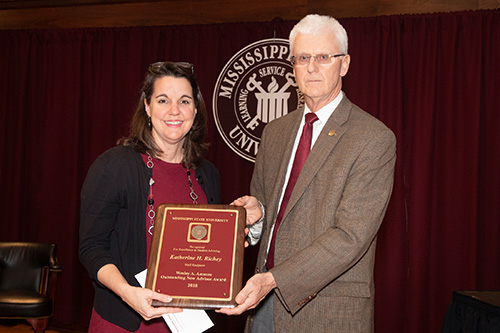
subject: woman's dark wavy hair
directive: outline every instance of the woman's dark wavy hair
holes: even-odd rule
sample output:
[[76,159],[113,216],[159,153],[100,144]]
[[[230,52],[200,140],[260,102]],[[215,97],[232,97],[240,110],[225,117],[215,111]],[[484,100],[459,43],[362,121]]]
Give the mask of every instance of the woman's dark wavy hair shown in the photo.
[[200,166],[208,150],[208,143],[204,142],[207,129],[207,111],[206,106],[194,74],[194,68],[192,64],[180,62],[159,62],[150,65],[146,74],[141,92],[141,96],[131,122],[130,133],[128,137],[120,139],[118,143],[126,146],[133,145],[138,152],[145,153],[149,152],[153,156],[157,158],[162,152],[154,140],[152,135],[152,131],[148,126],[148,118],[144,103],[144,98],[150,105],[155,83],[160,78],[168,76],[187,79],[192,88],[195,105],[197,112],[192,126],[185,138],[183,147],[184,149],[183,164],[187,167],[195,169]]

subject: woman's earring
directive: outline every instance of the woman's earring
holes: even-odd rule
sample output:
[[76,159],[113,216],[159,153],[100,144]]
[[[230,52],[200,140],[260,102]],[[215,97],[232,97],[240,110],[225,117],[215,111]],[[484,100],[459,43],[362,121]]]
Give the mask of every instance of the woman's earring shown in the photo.
[[153,126],[152,125],[151,117],[148,116],[148,122],[147,126],[149,130],[152,130]]

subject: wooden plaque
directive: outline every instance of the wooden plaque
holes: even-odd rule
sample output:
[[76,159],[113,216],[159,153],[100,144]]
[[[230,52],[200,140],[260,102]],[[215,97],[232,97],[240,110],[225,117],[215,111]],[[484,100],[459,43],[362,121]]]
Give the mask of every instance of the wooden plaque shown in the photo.
[[162,204],[157,208],[145,287],[173,297],[173,301],[168,303],[153,301],[153,306],[166,306],[186,308],[209,309],[216,309],[233,307],[237,305],[234,299],[242,287],[244,246],[246,219],[246,210],[242,207],[229,205]]

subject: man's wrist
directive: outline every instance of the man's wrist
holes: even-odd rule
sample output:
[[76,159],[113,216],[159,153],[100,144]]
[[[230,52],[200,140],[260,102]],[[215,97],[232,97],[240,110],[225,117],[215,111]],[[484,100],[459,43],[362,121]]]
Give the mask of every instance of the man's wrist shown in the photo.
[[263,205],[259,200],[258,202],[259,206],[262,212],[262,216],[261,217],[258,221],[253,224],[248,226],[249,234],[248,232],[247,240],[250,245],[256,245],[259,241],[262,233],[263,223],[263,222],[265,218],[265,209]]
[[255,223],[262,223],[264,221],[265,217],[265,208],[261,201],[259,200],[258,199],[258,203],[262,213],[262,214],[261,218]]

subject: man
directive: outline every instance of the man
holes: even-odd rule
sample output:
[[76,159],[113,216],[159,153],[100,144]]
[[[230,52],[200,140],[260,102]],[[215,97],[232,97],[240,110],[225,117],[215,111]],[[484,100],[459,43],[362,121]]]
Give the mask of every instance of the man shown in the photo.
[[[349,70],[350,57],[347,53],[347,34],[339,22],[329,16],[308,15],[299,22],[290,33],[291,58],[297,83],[305,98],[305,107],[269,123],[264,131],[256,161],[251,186],[252,197],[247,196],[239,199],[234,203],[256,209],[258,200],[266,208],[256,272],[237,297],[238,307],[219,311],[228,314],[238,314],[256,307],[255,314],[250,315],[247,324],[247,331],[260,332],[373,332],[374,294],[373,271],[375,255],[376,235],[383,218],[392,191],[396,141],[393,133],[379,121],[350,102],[341,90],[343,77]],[[308,113],[314,113],[319,119],[312,123],[311,149],[298,176],[293,176],[296,156],[302,155],[301,140],[305,118],[316,118]],[[291,179],[295,179],[292,191],[286,190]]]

